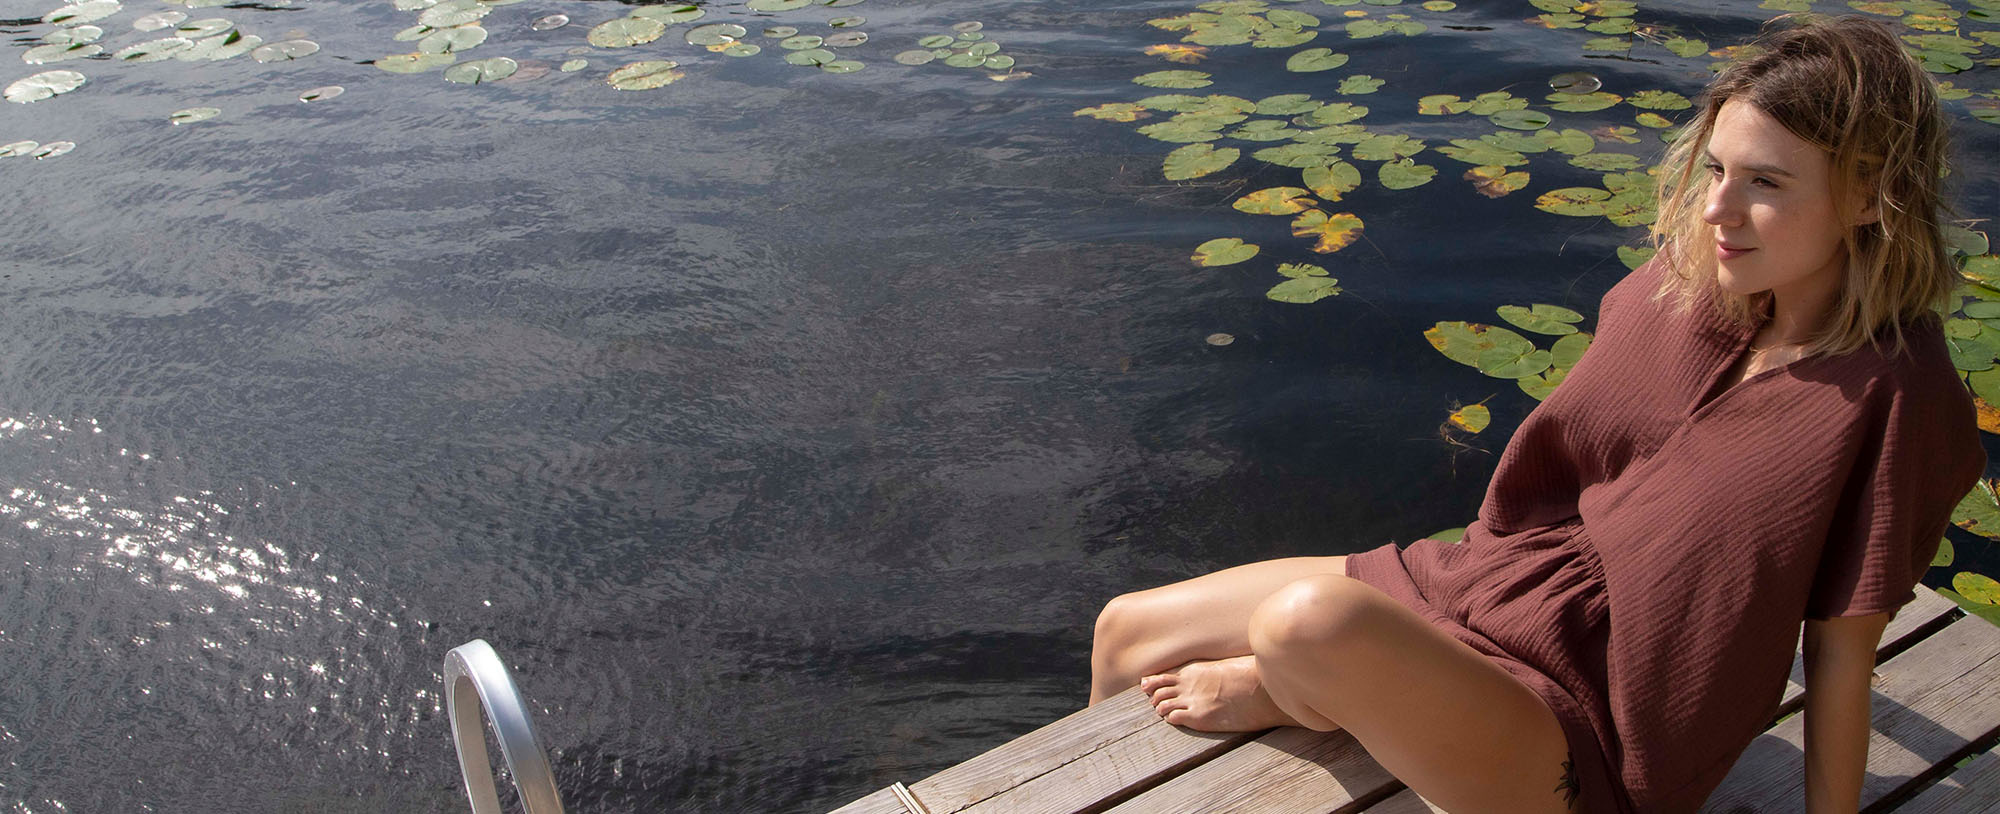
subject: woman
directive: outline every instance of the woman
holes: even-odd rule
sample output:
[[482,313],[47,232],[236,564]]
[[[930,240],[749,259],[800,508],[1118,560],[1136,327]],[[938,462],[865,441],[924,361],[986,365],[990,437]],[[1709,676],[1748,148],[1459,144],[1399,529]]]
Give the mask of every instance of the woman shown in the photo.
[[1946,353],[1937,310],[1955,310],[1955,272],[1937,227],[1946,135],[1933,85],[1885,26],[1856,17],[1793,26],[1760,39],[1761,52],[1718,75],[1663,167],[1656,255],[1603,297],[1595,342],[1562,384],[1515,432],[1461,545],[1425,540],[1339,557],[1300,557],[1253,563],[1113,599],[1096,622],[1092,703],[1138,684],[1167,722],[1207,731],[1247,731],[1282,725],[1349,731],[1381,765],[1436,805],[1453,812],[1689,812],[1697,810],[1776,711],[1802,618],[1807,662],[1805,781],[1807,812],[1856,811],[1869,736],[1869,675],[1882,629],[1928,567],[1954,506],[1985,469],[1971,402]]

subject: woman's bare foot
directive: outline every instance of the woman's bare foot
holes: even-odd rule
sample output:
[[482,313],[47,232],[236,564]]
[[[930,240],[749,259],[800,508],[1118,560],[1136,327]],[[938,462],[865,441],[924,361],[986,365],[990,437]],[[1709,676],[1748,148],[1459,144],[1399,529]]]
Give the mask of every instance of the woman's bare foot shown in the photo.
[[1281,726],[1299,726],[1298,722],[1278,708],[1264,688],[1253,656],[1248,655],[1217,661],[1196,661],[1167,672],[1142,678],[1139,687],[1151,697],[1156,712],[1169,723],[1207,732],[1250,732]]

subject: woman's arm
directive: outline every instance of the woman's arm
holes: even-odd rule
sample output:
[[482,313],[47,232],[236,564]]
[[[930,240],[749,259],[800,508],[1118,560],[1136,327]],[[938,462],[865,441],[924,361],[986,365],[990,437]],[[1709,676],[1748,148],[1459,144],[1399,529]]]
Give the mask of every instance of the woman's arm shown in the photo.
[[1806,676],[1805,713],[1805,781],[1807,814],[1854,814],[1858,809],[1871,725],[1871,678],[1877,644],[1893,612],[1884,612],[1870,615],[1805,621],[1804,662]]

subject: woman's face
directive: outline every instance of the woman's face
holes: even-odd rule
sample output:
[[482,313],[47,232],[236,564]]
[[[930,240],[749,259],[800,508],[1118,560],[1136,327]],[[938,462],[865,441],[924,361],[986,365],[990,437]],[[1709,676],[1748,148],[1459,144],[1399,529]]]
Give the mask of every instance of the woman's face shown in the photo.
[[1797,137],[1756,105],[1732,99],[1725,102],[1718,114],[1705,159],[1710,182],[1703,217],[1711,227],[1720,286],[1734,294],[1747,295],[1771,289],[1780,301],[1819,305],[1830,303],[1840,284],[1845,255],[1842,239],[1846,229],[1835,209],[1831,185],[1831,154]]

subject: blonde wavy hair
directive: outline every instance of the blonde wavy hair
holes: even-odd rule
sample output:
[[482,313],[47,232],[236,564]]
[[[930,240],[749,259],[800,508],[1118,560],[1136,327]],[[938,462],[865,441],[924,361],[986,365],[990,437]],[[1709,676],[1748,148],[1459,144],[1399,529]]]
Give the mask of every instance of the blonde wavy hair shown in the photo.
[[1879,334],[1886,333],[1895,354],[1905,350],[1904,324],[1937,317],[1954,306],[1958,277],[1940,222],[1946,209],[1941,181],[1948,156],[1947,129],[1933,81],[1884,24],[1862,17],[1814,18],[1786,15],[1773,20],[1748,57],[1731,65],[1711,81],[1697,105],[1697,118],[1682,129],[1669,148],[1659,176],[1659,215],[1650,235],[1658,257],[1673,273],[1666,275],[1654,299],[1672,296],[1683,312],[1706,291],[1729,320],[1750,325],[1771,295],[1768,291],[1746,296],[1723,291],[1717,282],[1712,229],[1702,218],[1710,183],[1704,157],[1721,107],[1731,98],[1754,104],[1792,133],[1831,154],[1831,189],[1840,218],[1850,221],[1867,209],[1851,202],[1871,199],[1879,218],[1846,231],[1844,281],[1830,320],[1805,346],[1807,354],[1842,354],[1868,345],[1880,351]]

